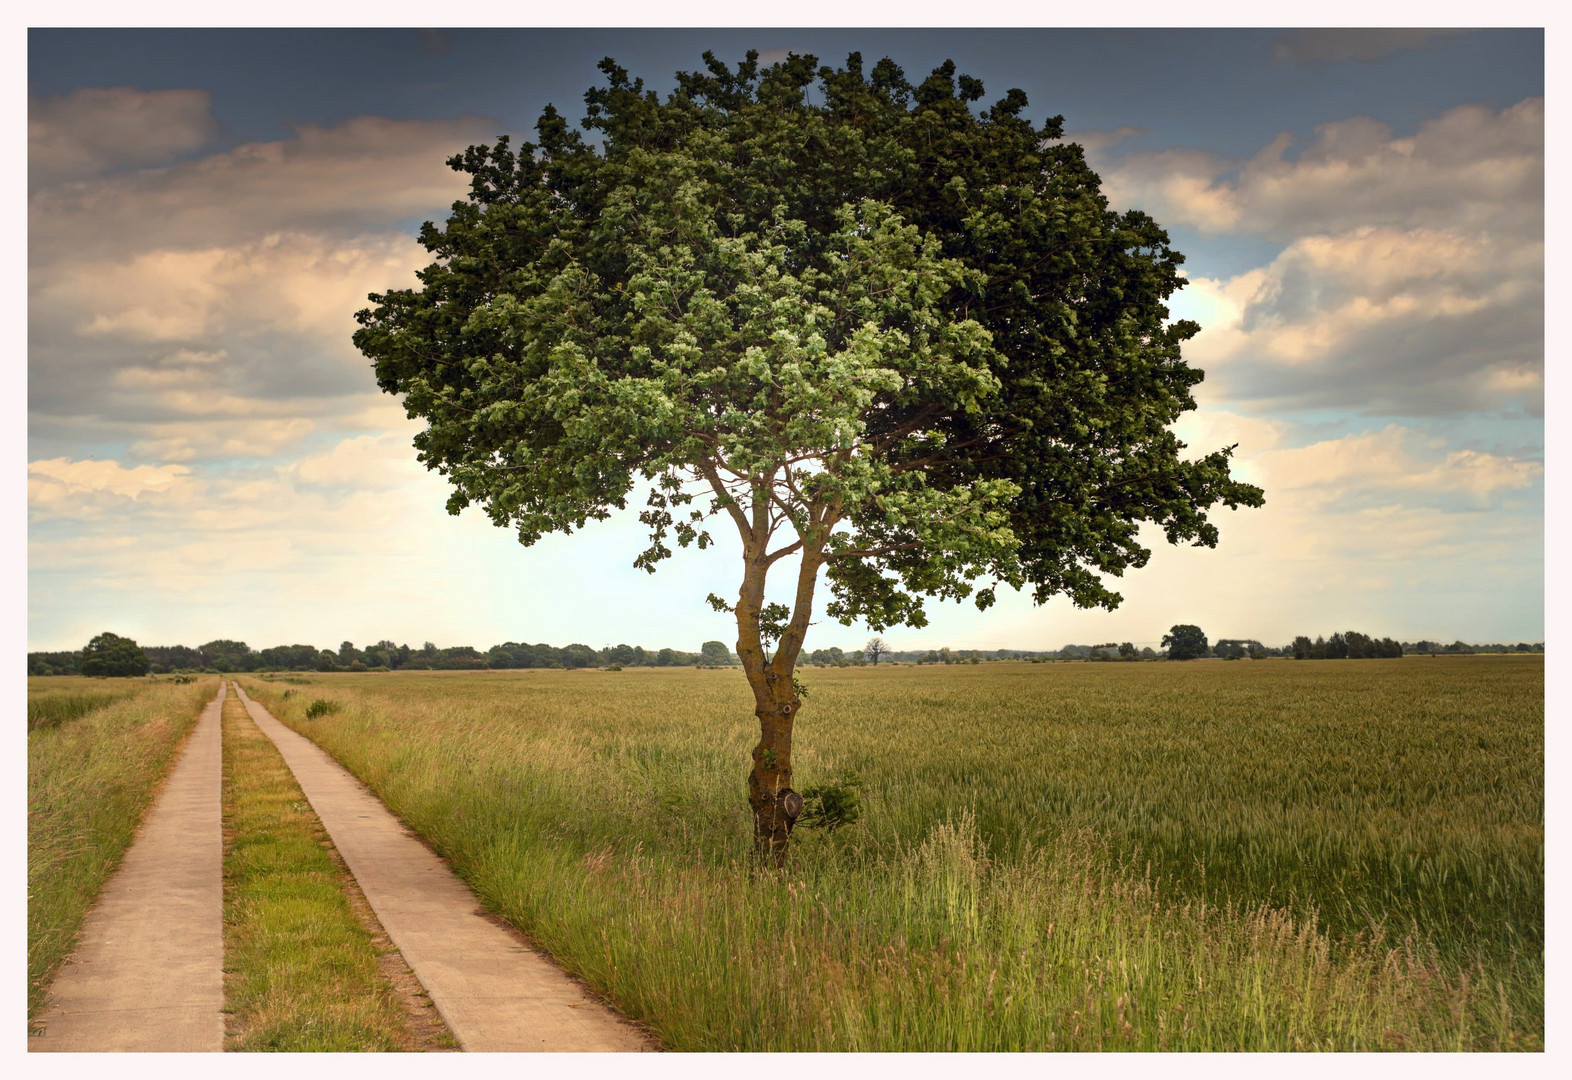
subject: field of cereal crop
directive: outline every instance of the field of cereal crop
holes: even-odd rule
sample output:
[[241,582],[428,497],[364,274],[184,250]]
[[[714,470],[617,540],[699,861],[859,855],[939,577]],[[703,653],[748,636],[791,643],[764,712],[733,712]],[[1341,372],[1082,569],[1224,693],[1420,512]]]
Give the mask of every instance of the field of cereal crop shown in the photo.
[[[1543,658],[1466,656],[1375,661],[1016,664],[811,670],[795,743],[796,786],[861,776],[863,820],[829,834],[799,829],[784,874],[753,866],[743,783],[756,728],[746,684],[738,672],[652,669],[331,675],[291,688],[244,680],[270,709],[338,757],[447,857],[485,900],[676,1050],[1336,1049],[1528,1049],[1543,1043]],[[343,708],[305,718],[319,698]]]

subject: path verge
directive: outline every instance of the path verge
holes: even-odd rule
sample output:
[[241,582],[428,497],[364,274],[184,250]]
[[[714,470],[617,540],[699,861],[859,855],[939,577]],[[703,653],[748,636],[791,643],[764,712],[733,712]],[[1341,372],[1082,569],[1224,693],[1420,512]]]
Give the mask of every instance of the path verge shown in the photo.
[[221,769],[220,714],[224,693],[224,687],[204,711],[119,870],[111,877],[85,921],[77,948],[51,985],[51,1002],[37,1017],[45,1033],[28,1038],[30,1051],[219,1051],[223,1047]]
[[470,1052],[565,1051],[639,1051],[655,1049],[639,1030],[596,1000],[545,959],[489,920],[468,888],[349,773],[308,740],[283,725],[240,689],[239,694],[255,724],[275,743],[386,932],[411,967],[462,1048]]

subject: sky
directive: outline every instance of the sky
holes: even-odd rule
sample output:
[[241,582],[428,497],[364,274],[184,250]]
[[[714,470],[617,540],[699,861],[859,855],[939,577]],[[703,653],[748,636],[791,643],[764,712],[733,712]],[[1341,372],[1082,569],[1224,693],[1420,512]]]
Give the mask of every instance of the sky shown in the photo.
[[[1053,649],[1070,642],[1153,644],[1176,622],[1271,644],[1348,629],[1405,640],[1542,641],[1545,621],[1544,34],[1541,30],[415,30],[33,30],[27,32],[27,648],[74,649],[105,629],[151,644],[402,642],[485,647],[505,640],[689,648],[736,632],[703,598],[737,592],[739,550],[681,551],[652,577],[630,565],[643,546],[635,512],[526,548],[474,510],[445,514],[446,482],[414,461],[411,422],[349,341],[368,292],[412,285],[427,256],[412,237],[422,220],[441,220],[466,187],[444,158],[505,132],[523,140],[548,101],[574,119],[607,54],[662,93],[709,48],[731,63],[756,47],[768,62],[795,50],[838,65],[850,51],[895,59],[915,82],[947,57],[986,84],[989,101],[1019,86],[1034,122],[1055,114],[1086,149],[1113,206],[1150,212],[1184,252],[1189,283],[1171,309],[1203,325],[1184,356],[1207,374],[1177,431],[1197,455],[1237,442],[1235,474],[1266,489],[1265,508],[1217,512],[1218,548],[1170,548],[1154,530],[1152,562],[1113,583],[1125,602],[1111,613],[1003,592],[992,610],[930,601],[928,627],[884,632],[893,648]],[[871,631],[821,619],[806,647],[861,646]]]

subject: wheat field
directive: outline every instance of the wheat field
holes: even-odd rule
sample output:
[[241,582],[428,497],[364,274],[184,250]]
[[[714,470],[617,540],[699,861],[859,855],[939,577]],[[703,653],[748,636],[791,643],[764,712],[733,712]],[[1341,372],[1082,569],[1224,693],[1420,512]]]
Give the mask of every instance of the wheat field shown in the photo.
[[744,780],[756,729],[746,684],[737,671],[655,669],[341,675],[243,680],[272,711],[335,755],[444,855],[490,905],[676,1050],[1535,1049],[1543,1047],[1543,658],[1472,656],[1361,661],[1032,664],[812,669],[800,673],[811,694],[795,729],[796,786],[860,780],[861,820],[833,831],[798,829],[786,871],[761,870],[751,859]]

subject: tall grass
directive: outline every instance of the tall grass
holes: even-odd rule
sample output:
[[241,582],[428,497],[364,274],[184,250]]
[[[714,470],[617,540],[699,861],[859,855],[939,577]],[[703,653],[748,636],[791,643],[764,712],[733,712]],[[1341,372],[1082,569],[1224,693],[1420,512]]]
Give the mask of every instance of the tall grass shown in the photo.
[[125,694],[67,723],[30,730],[28,739],[28,1013],[30,1020],[45,1000],[48,984],[74,945],[86,912],[121,859],[152,800],[157,782],[167,773],[179,744],[218,689],[216,678],[189,685],[144,684],[136,694]]
[[371,935],[357,918],[343,890],[348,874],[333,861],[325,831],[276,748],[249,718],[238,697],[230,695],[223,706],[224,812],[224,925],[227,1050],[341,1052],[408,1049],[412,1044],[397,996],[381,972]]
[[[747,690],[734,672],[656,671],[330,676],[297,701],[256,689],[274,710],[343,761],[443,852],[489,902],[674,1046],[688,1049],[1529,1048],[1543,1040],[1543,667],[1540,658],[1465,657],[1434,660],[890,668],[804,672],[813,694],[797,725],[797,786],[856,771],[865,779],[863,822],[828,836],[802,831],[784,875],[752,867],[742,784],[755,729]],[[344,703],[342,712],[306,721],[301,701],[315,695]]]
[[42,728],[55,727],[78,719],[112,703],[134,695],[147,687],[147,682],[116,681],[112,689],[100,689],[84,690],[81,679],[71,679],[67,686],[51,685],[56,679],[36,679],[32,682],[47,684],[42,686],[29,686],[27,707],[29,732]]

